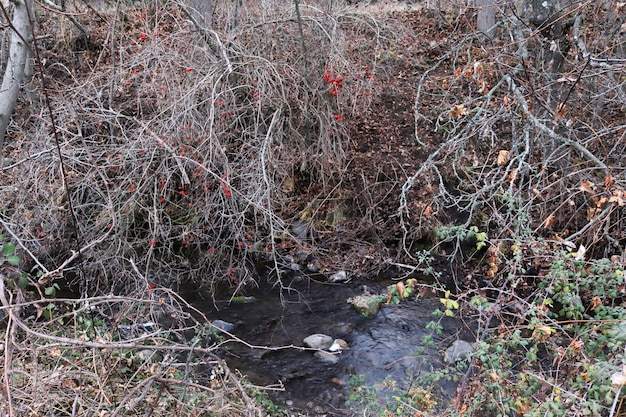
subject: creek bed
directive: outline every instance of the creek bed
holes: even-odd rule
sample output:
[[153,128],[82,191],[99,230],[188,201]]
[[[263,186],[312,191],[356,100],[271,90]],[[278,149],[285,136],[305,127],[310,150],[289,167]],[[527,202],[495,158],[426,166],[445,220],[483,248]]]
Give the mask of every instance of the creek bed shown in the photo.
[[[310,351],[288,348],[273,350],[254,348],[235,342],[224,344],[221,353],[231,369],[237,369],[253,383],[259,385],[283,385],[285,390],[270,391],[271,398],[307,415],[350,415],[359,411],[354,404],[346,403],[351,380],[357,377],[360,384],[373,387],[377,393],[377,401],[385,402],[394,390],[408,390],[412,380],[423,378],[429,373],[442,369],[442,350],[458,339],[472,340],[461,320],[446,317],[439,322],[443,329],[441,335],[433,335],[437,348],[422,346],[423,337],[433,333],[425,327],[433,320],[431,313],[441,306],[439,299],[431,296],[407,300],[395,305],[384,305],[375,317],[365,318],[358,314],[346,300],[363,292],[363,285],[358,283],[338,284],[320,283],[308,279],[290,283],[287,290],[265,284],[248,294],[254,298],[245,303],[214,302],[197,294],[189,301],[210,318],[227,321],[235,325],[234,335],[251,345],[265,347],[302,346],[302,340],[311,334],[322,333],[347,340],[349,348],[340,353],[338,364],[324,363]],[[433,394],[439,398],[438,405],[450,400],[457,385],[451,382],[441,382]],[[377,292],[389,283],[367,284]]]

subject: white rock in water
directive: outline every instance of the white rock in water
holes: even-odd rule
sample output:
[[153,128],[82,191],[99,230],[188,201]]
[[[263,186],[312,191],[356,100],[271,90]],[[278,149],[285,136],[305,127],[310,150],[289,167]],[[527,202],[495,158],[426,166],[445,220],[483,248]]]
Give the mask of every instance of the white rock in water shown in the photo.
[[463,360],[472,354],[474,350],[473,346],[468,342],[461,340],[456,340],[451,346],[447,348],[444,354],[444,361],[448,363],[454,363],[458,361]]
[[339,352],[342,350],[347,348],[347,343],[345,340],[341,339],[335,339],[333,343],[328,349],[331,352]]
[[303,344],[307,347],[315,349],[327,349],[332,346],[333,342],[333,337],[323,334],[313,334],[303,339]]
[[332,283],[342,282],[346,282],[348,279],[347,272],[342,270],[332,275],[328,278],[328,281]]
[[335,364],[339,362],[339,357],[338,355],[323,351],[319,351],[315,353],[315,356],[320,359],[324,362],[331,364]]

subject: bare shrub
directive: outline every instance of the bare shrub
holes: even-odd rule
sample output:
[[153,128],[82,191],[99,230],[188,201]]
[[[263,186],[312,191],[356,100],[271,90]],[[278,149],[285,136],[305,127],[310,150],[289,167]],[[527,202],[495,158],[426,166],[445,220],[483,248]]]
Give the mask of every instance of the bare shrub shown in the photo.
[[[370,84],[367,78],[344,85],[343,77],[364,65],[350,61],[348,33],[366,33],[375,51],[379,35],[375,22],[321,6],[301,4],[299,20],[292,4],[270,1],[259,4],[217,3],[211,29],[189,19],[184,6],[172,4],[150,9],[98,9],[96,18],[80,15],[91,36],[88,40],[78,33],[71,46],[47,40],[42,49],[48,86],[41,97],[52,102],[54,126],[45,112],[35,113],[12,131],[11,164],[5,167],[5,222],[33,256],[32,262],[46,274],[41,283],[49,283],[51,273],[66,274],[85,291],[130,291],[143,288],[151,281],[168,285],[190,279],[210,286],[225,281],[236,290],[254,282],[254,268],[249,256],[250,251],[271,257],[278,267],[282,262],[276,248],[281,241],[294,241],[288,225],[303,207],[294,197],[294,183],[307,188],[312,182],[322,185],[314,192],[329,198],[344,171],[347,137],[342,121],[343,113],[362,105]],[[142,270],[143,281],[128,273],[131,260]],[[53,140],[52,129],[59,130],[61,143]],[[74,10],[87,10],[78,4],[73,4]],[[50,24],[54,17],[47,15],[44,20]],[[304,35],[304,48],[301,42],[300,26]]]
[[[566,39],[571,47],[561,45],[566,59],[560,72],[556,73],[549,68],[550,48],[559,47],[525,24],[519,11],[503,16],[504,24],[498,35],[503,43],[485,44],[485,39],[471,35],[464,37],[456,36],[445,53],[420,79],[415,98],[416,138],[425,147],[421,139],[428,131],[435,131],[443,138],[438,148],[430,148],[428,160],[404,183],[400,206],[408,253],[412,252],[410,234],[417,219],[424,217],[407,194],[422,180],[436,185],[437,195],[432,200],[433,213],[450,208],[463,213],[466,226],[473,224],[487,231],[493,242],[507,241],[525,236],[539,236],[577,248],[582,245],[588,249],[587,255],[602,257],[624,250],[623,228],[625,179],[623,119],[614,112],[623,106],[624,85],[615,74],[615,62],[623,59],[623,51],[610,34],[617,28],[605,23],[614,20],[613,10],[606,9],[601,13],[589,13],[592,1],[562,11],[562,18],[571,20],[571,31]],[[603,44],[604,51],[600,54],[589,46],[593,43]],[[597,28],[583,34],[582,25]],[[451,71],[443,74],[440,68],[444,63]]]
[[[253,404],[254,388],[244,385],[216,355],[218,330],[211,325],[202,314],[184,303],[170,289],[150,288],[143,295],[92,297],[81,300],[48,298],[32,302],[12,302],[6,299],[5,277],[1,277],[2,311],[9,316],[3,346],[4,360],[2,381],[3,395],[0,412],[7,415],[151,415],[162,413],[190,416],[214,414],[228,416],[260,416],[262,411]],[[23,291],[11,287],[7,293],[19,296]]]

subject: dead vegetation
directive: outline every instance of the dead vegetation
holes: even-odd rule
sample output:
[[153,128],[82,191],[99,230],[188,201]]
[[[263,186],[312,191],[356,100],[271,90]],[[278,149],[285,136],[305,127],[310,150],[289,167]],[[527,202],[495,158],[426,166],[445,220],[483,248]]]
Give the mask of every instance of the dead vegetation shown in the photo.
[[[182,411],[184,394],[209,392],[202,410],[255,414],[247,393],[228,371],[221,394],[193,385],[187,368],[141,364],[133,359],[142,350],[158,349],[170,352],[173,363],[190,350],[188,332],[198,332],[202,322],[178,323],[180,340],[150,334],[129,347],[109,336],[76,327],[79,316],[91,321],[89,310],[73,301],[67,311],[50,309],[54,321],[42,322],[48,301],[45,291],[61,284],[108,307],[110,320],[134,302],[147,314],[135,323],[150,323],[153,308],[170,304],[145,298],[145,288],[193,282],[212,291],[225,286],[231,294],[244,293],[256,285],[255,262],[267,263],[276,281],[302,251],[325,273],[345,268],[361,278],[385,272],[401,275],[423,267],[422,248],[447,257],[456,267],[447,285],[460,291],[489,287],[510,298],[533,294],[535,283],[548,272],[550,261],[537,262],[530,241],[541,240],[541,249],[564,250],[594,259],[623,256],[626,237],[624,221],[626,196],[623,58],[621,17],[624,11],[607,2],[583,2],[565,11],[567,48],[544,27],[528,25],[521,9],[504,9],[494,40],[475,32],[473,8],[417,8],[383,13],[384,4],[370,9],[331,3],[298,4],[266,0],[248,4],[216,2],[212,27],[200,27],[184,4],[171,3],[151,7],[68,5],[76,23],[50,11],[41,14],[38,89],[21,99],[9,131],[0,186],[4,199],[1,216],[5,239],[15,241],[29,284],[22,286],[11,280],[3,309],[15,311],[8,325],[5,352],[5,389],[15,414],[69,413],[72,407],[94,414],[101,403],[114,414],[136,409],[138,399],[146,399],[144,412],[156,413],[164,401]],[[486,250],[468,251],[464,232],[485,233]],[[125,391],[95,393],[84,387],[104,386],[112,379],[126,381]],[[43,390],[54,397],[27,405]],[[129,299],[92,299],[110,292]],[[112,376],[101,370],[121,367],[129,370]],[[555,49],[566,58],[555,71]],[[53,384],[59,365],[69,373]],[[34,308],[34,318],[19,316],[26,307]],[[293,224],[305,224],[305,233],[294,230]],[[229,404],[234,395],[244,400]]]

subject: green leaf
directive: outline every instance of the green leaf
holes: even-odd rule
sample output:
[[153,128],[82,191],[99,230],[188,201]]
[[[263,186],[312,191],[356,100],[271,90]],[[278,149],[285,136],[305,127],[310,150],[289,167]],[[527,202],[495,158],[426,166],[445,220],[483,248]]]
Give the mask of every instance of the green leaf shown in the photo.
[[52,286],[48,287],[47,286],[44,290],[45,295],[48,296],[53,296],[55,293],[56,289]]
[[17,256],[10,256],[6,259],[11,265],[18,266],[21,261],[19,257]]
[[28,277],[25,275],[21,275],[18,281],[18,286],[23,289],[27,287],[29,283]]
[[2,252],[5,256],[9,256],[14,254],[15,250],[15,245],[11,243],[5,243],[2,248]]

